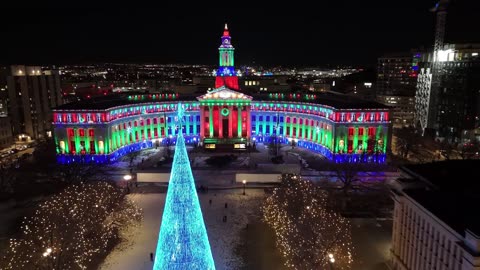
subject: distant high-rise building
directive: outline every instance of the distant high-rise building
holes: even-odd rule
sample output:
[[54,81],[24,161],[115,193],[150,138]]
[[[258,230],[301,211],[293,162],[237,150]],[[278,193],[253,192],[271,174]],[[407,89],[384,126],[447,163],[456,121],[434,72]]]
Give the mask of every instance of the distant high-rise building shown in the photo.
[[3,148],[11,146],[13,142],[13,139],[11,127],[11,122],[9,117],[5,115],[0,115],[0,149]]
[[438,53],[437,68],[438,83],[437,87],[433,82],[434,78],[432,71],[434,56],[433,52],[423,55],[421,61],[421,70],[418,80],[415,109],[416,113],[416,123],[429,134],[432,136],[446,138],[451,141],[456,141],[461,138],[468,139],[472,139],[475,135],[475,130],[479,128],[480,117],[480,44],[445,44]]
[[8,114],[11,119],[13,136],[19,136],[19,139],[30,138],[36,139],[51,135],[52,112],[51,109],[62,104],[62,98],[59,72],[55,70],[43,70],[39,67],[35,66],[30,66],[17,65],[12,66],[7,78],[7,88],[8,93],[7,106]]
[[401,53],[388,55],[378,58],[377,73],[377,95],[388,96],[414,96],[418,72],[418,64],[421,54],[417,52],[410,52],[406,53]]
[[419,61],[421,57],[420,52],[411,52],[386,55],[378,59],[376,97],[377,101],[384,104],[392,107],[392,122],[394,126],[405,126],[413,124],[414,116],[414,101],[419,65]]

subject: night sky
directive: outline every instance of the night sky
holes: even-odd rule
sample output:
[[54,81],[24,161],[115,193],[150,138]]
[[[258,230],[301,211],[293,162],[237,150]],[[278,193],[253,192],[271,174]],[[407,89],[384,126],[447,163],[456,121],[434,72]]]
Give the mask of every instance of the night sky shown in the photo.
[[[287,65],[317,66],[331,64],[371,65],[376,63],[376,58],[386,52],[407,51],[411,48],[422,46],[429,47],[433,44],[434,14],[428,11],[436,2],[431,0],[384,1],[380,4],[366,3],[353,5],[347,1],[337,1],[333,4],[315,0],[316,5],[293,4],[299,1],[290,1],[290,5],[257,6],[238,1],[236,5],[207,5],[188,8],[177,6],[147,6],[131,1],[129,6],[109,6],[74,9],[47,4],[22,9],[18,8],[3,9],[0,32],[2,42],[0,63],[53,64],[116,62],[127,63],[160,63],[217,64],[217,52],[224,23],[228,22],[233,42],[236,49],[236,64]],[[461,42],[480,42],[479,0],[456,0],[451,5],[447,20],[447,40]]]

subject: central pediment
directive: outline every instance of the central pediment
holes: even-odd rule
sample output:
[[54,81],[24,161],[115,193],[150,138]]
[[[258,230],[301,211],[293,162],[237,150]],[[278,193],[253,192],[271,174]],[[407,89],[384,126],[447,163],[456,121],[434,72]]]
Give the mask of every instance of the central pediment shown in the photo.
[[243,100],[247,101],[248,100],[252,100],[252,97],[236,91],[230,89],[224,86],[220,87],[212,90],[201,96],[200,96],[196,98],[200,101],[213,100]]

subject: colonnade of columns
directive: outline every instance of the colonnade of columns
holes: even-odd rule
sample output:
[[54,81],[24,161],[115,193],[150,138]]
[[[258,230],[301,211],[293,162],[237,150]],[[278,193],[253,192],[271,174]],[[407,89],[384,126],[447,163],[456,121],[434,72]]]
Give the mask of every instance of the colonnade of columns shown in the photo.
[[[201,123],[201,127],[200,134],[201,138],[251,138],[251,124],[250,105],[206,105],[201,107],[200,113]],[[228,126],[224,128],[224,120],[228,118]],[[224,129],[228,129],[228,133],[224,134]]]

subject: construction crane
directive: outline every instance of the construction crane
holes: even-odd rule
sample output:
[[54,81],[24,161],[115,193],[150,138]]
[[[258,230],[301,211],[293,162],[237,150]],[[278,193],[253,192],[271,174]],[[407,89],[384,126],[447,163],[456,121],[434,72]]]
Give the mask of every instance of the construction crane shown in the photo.
[[434,50],[432,68],[432,80],[430,93],[430,97],[428,117],[428,123],[427,128],[438,129],[437,119],[438,113],[439,95],[441,79],[441,66],[439,56],[440,52],[444,49],[444,43],[446,23],[447,9],[450,0],[441,0],[430,10],[436,13],[436,26],[435,31]]

